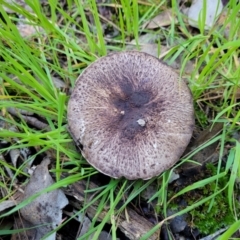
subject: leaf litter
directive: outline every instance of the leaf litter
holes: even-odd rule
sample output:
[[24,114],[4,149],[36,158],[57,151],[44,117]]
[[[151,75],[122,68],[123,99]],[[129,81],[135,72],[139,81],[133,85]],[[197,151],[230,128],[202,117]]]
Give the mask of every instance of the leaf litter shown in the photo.
[[[25,228],[30,228],[34,227],[34,231],[32,228],[30,231],[30,235],[34,234],[34,239],[36,240],[41,239],[48,233],[57,228],[62,221],[62,209],[68,204],[68,200],[65,195],[61,189],[57,189],[49,192],[43,193],[28,204],[24,207],[20,209],[21,220]],[[52,185],[54,182],[48,171],[48,166],[50,162],[49,158],[45,158],[40,165],[38,165],[31,176],[29,181],[25,188],[23,195],[21,197],[22,202],[35,194],[39,193],[43,190]],[[56,232],[55,232],[47,239],[55,239]],[[28,230],[25,232],[20,234],[29,234]]]

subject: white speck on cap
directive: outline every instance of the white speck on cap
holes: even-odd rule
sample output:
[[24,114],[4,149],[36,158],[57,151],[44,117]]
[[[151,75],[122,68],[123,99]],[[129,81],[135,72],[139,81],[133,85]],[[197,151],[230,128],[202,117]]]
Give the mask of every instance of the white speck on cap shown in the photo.
[[139,119],[138,121],[137,119],[137,123],[141,126],[143,126],[141,127],[145,126],[146,122],[142,119]]

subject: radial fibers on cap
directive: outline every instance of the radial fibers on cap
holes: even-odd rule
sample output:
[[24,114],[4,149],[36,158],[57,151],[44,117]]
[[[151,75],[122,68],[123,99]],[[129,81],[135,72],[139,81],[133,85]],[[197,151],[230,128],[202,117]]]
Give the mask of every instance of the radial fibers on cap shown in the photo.
[[77,80],[68,105],[68,123],[70,132],[85,159],[99,171],[114,178],[124,177],[128,179],[148,179],[158,175],[172,166],[179,160],[191,138],[194,124],[194,113],[191,93],[183,80],[170,68],[154,57],[145,53],[134,51],[115,53],[99,59],[86,68]]

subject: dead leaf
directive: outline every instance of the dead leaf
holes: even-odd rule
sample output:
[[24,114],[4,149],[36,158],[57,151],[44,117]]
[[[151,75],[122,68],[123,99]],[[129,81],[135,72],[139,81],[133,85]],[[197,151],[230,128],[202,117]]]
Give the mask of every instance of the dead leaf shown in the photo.
[[[82,225],[81,223],[81,229],[80,233],[78,237],[79,238],[88,232],[91,226],[91,222],[89,218],[85,216],[82,216],[83,220],[82,218],[81,221]],[[93,234],[92,234],[90,238],[92,238]]]
[[[157,44],[156,41],[158,41],[160,37],[161,36],[157,34],[147,33],[148,34],[141,35],[138,40],[138,44],[140,47],[140,51],[143,52],[147,53],[156,57],[159,57],[159,55],[162,55],[170,49],[166,46]],[[127,47],[127,50],[135,50],[137,45],[137,44],[134,38]]]
[[[98,240],[112,240],[112,238],[111,234],[107,233],[109,232],[103,231],[102,231],[99,236]],[[118,237],[117,240],[119,239]]]
[[39,27],[35,27],[32,25],[31,25],[24,23],[20,22],[17,26],[18,29],[20,34],[23,38],[28,38],[38,33],[39,32],[43,32],[43,29]]
[[[138,40],[138,44],[141,52],[144,52],[149,54],[160,59],[161,60],[178,72],[180,68],[181,70],[183,60],[183,56],[181,55],[177,57],[174,61],[175,62],[171,62],[168,60],[164,60],[164,58],[168,53],[171,49],[170,47],[164,45],[160,45],[156,43],[161,37],[161,36],[157,34],[147,33],[148,34],[141,35]],[[185,66],[184,71],[184,73],[189,74],[193,71],[194,67],[195,67],[193,62],[192,61],[188,61]],[[127,47],[126,49],[129,50],[136,50],[136,48],[137,44],[135,39],[133,39]]]
[[[213,0],[211,1],[206,1],[206,17],[204,29],[207,30],[211,28],[215,23],[217,18],[221,12],[223,8],[223,4],[222,4],[221,0]],[[194,0],[191,5],[188,12],[188,19],[189,25],[194,27],[198,28],[199,26],[198,20],[202,17],[204,6],[204,1],[202,0]]]
[[[10,5],[10,6],[12,5],[13,6],[17,6],[15,5],[22,7],[29,12],[33,12],[31,7],[25,2],[27,1],[21,0],[6,0],[4,1]],[[5,6],[3,6],[4,10],[8,13],[14,13],[15,11]],[[42,4],[47,3],[47,1],[45,0],[40,0],[41,5]]]
[[143,28],[152,29],[163,27],[169,26],[174,21],[176,24],[177,22],[177,21],[176,17],[172,15],[172,11],[171,9],[167,9],[162,12],[146,23],[143,27]]
[[[81,228],[80,232],[77,237],[77,239],[81,239],[83,238],[85,239],[84,235],[88,233],[90,231],[92,222],[85,214],[81,213],[78,213],[76,216],[76,211],[74,210],[73,212],[75,216],[75,220],[81,222]],[[98,240],[112,240],[112,238],[111,234],[105,231],[101,231],[101,232],[98,237]],[[87,237],[89,239],[93,239],[95,232],[94,232]],[[72,217],[72,213],[68,212],[65,211],[65,215],[66,214],[71,217]],[[118,238],[116,239],[118,240]]]
[[41,121],[32,115],[23,113],[25,112],[24,110],[11,107],[6,110],[12,115],[20,118],[23,119],[29,124],[39,129],[43,130],[50,131],[50,129],[49,125]]
[[[62,190],[58,189],[53,191],[42,194],[20,210],[20,213],[26,225],[30,225],[32,227],[36,227],[36,233],[35,240],[40,239],[46,234],[53,230],[61,223],[62,219],[62,208],[68,204],[68,201],[64,194]],[[23,195],[21,200],[24,200],[52,185],[54,182],[48,171],[48,166],[50,162],[49,158],[45,158],[40,165],[37,166],[30,179],[26,187]],[[49,239],[55,239],[55,234],[53,234]]]
[[2,211],[7,209],[8,208],[12,207],[16,205],[16,201],[12,200],[7,200],[0,203],[0,212],[2,212]]

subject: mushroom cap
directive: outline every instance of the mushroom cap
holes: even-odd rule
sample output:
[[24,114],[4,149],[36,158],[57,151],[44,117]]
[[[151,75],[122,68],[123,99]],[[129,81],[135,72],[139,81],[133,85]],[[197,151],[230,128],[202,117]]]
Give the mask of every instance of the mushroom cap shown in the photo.
[[164,64],[158,59],[148,54],[135,51],[127,51],[109,55],[99,59],[86,68],[78,78],[68,104],[68,123],[69,131],[85,159],[99,171],[114,178],[124,177],[128,179],[148,179],[158,175],[168,169],[178,161],[189,142],[192,135],[194,124],[194,112],[191,92],[183,80],[169,67]]

